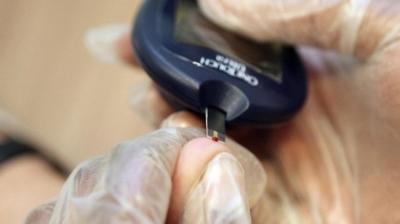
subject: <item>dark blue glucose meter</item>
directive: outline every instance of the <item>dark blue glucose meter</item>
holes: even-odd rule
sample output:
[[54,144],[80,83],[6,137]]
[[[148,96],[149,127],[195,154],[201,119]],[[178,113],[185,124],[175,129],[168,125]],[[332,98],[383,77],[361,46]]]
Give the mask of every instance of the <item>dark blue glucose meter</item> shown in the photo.
[[137,57],[146,71],[154,81],[162,94],[172,105],[206,115],[207,134],[215,139],[224,140],[225,124],[247,124],[261,126],[279,123],[287,120],[299,110],[305,101],[306,91],[306,81],[304,67],[298,55],[293,47],[277,43],[256,43],[217,26],[205,18],[201,13],[195,0],[145,0],[137,17],[132,35],[133,46]]

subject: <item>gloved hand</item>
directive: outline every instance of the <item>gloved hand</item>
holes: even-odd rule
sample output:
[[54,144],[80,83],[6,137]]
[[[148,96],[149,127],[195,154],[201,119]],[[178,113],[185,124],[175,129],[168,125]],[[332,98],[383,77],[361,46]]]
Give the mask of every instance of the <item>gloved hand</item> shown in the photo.
[[[199,0],[203,13],[219,25],[258,41],[283,41],[297,45],[307,67],[309,88],[308,100],[301,113],[286,125],[269,131],[244,130],[231,130],[230,135],[256,153],[263,164],[269,178],[266,190],[261,198],[251,209],[252,222],[260,223],[399,223],[400,192],[398,188],[400,181],[400,136],[400,65],[397,61],[400,54],[399,43],[400,2],[393,0],[311,0],[300,1],[279,0]],[[146,99],[135,98],[136,106],[142,102],[140,109],[156,125],[166,116],[174,112],[162,100],[153,88],[149,88],[150,94],[142,94]],[[201,125],[197,118],[185,112],[173,113],[164,124],[174,123],[182,126]],[[128,52],[129,38],[126,36],[118,42],[118,49],[123,59],[132,63],[132,55]],[[150,111],[157,112],[151,115]]]
[[[269,183],[262,199],[252,211],[253,223],[393,223],[400,222],[397,210],[400,206],[400,149],[400,75],[400,65],[397,61],[400,55],[399,37],[400,33],[400,2],[391,0],[314,0],[300,1],[278,0],[198,0],[205,15],[219,25],[258,41],[282,41],[297,45],[308,70],[309,93],[307,102],[300,114],[286,125],[269,131],[242,130],[232,130],[230,135],[256,153],[262,161],[269,177]],[[161,110],[152,105],[160,105],[161,100],[152,88],[146,99],[148,110],[158,112],[158,116],[153,115],[152,120],[156,123],[173,111],[166,106]],[[170,116],[168,123],[172,121],[187,126],[193,123],[200,124],[195,117],[182,112]]]
[[28,216],[26,223],[30,224],[37,223],[114,223],[118,224],[125,223],[165,223],[168,217],[168,223],[224,223],[251,223],[250,208],[257,202],[264,190],[266,182],[266,177],[262,166],[251,153],[230,141],[226,144],[217,143],[203,137],[204,131],[196,129],[177,129],[171,128],[161,130],[135,140],[122,143],[117,146],[108,154],[85,162],[75,169],[66,182],[58,199],[54,202],[39,207]]

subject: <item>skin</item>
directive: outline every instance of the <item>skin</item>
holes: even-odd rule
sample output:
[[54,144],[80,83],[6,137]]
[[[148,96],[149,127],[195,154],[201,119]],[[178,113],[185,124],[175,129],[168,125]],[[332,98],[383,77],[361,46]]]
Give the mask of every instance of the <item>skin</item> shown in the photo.
[[[174,174],[172,178],[173,182],[172,195],[170,202],[169,215],[167,223],[177,223],[178,217],[182,212],[182,208],[184,207],[186,198],[192,187],[200,178],[210,160],[216,155],[222,152],[229,152],[229,149],[224,144],[213,141],[207,138],[198,138],[187,143],[183,148],[180,154],[176,165]],[[178,124],[174,126],[181,126]]]

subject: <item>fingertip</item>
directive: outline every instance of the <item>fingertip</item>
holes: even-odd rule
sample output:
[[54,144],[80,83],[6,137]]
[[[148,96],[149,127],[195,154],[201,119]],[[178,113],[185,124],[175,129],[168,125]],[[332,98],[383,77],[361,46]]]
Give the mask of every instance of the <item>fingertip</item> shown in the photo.
[[122,61],[135,66],[138,66],[138,62],[135,56],[133,51],[133,47],[131,43],[131,37],[130,32],[125,32],[127,33],[122,34],[120,38],[118,39],[117,40],[115,44],[116,46],[116,50],[118,55]]
[[[174,109],[167,103],[153,84],[147,83],[140,83],[136,85],[132,92],[130,102],[132,109],[146,122],[154,127],[159,127],[163,120],[167,117],[174,112]],[[165,127],[171,127],[169,126],[162,126]]]
[[223,143],[217,142],[205,137],[201,137],[192,140],[184,145],[181,151],[178,161],[176,165],[174,174],[172,179],[173,183],[173,192],[170,203],[170,208],[168,218],[168,223],[176,223],[183,207],[187,196],[194,184],[200,179],[206,168],[208,163],[217,155],[223,152],[230,152],[229,148]]
[[227,146],[223,143],[219,142],[217,142],[207,137],[201,137],[192,140],[185,144],[183,150],[190,150],[188,151],[197,150],[201,150],[201,149],[205,150],[227,151],[229,150]]
[[192,220],[208,220],[208,223],[216,223],[220,220],[225,220],[224,223],[251,223],[250,211],[245,189],[246,189],[245,176],[244,170],[240,162],[230,153],[223,152],[214,157],[209,163],[206,170],[201,179],[191,191],[186,200],[183,213],[180,219],[181,223],[192,223]]
[[133,47],[131,43],[131,26],[126,24],[109,24],[104,26],[94,27],[87,30],[85,34],[85,44],[90,53],[98,59],[104,62],[109,63],[118,63],[122,62],[136,66],[138,66],[138,62],[134,54]]
[[[230,152],[229,148],[223,143],[214,141],[206,137],[197,138],[192,140],[186,144],[183,148],[181,152],[180,157],[178,162],[183,163],[180,165],[195,164],[202,165],[206,165],[214,156],[222,152]],[[198,169],[205,167],[192,167],[197,169],[192,171],[202,171]],[[186,172],[191,169],[184,171]],[[176,171],[183,172],[178,170]],[[186,167],[189,168],[191,167]]]
[[[121,61],[119,53],[116,46],[118,41],[121,37],[125,35],[129,35],[130,27],[125,24],[109,24],[104,26],[94,27],[87,30],[85,34],[85,46],[94,57],[104,62],[109,63],[117,63]],[[129,50],[131,48],[128,46]]]
[[187,111],[179,111],[170,115],[162,122],[161,127],[177,127],[181,128],[192,127],[203,128],[204,126],[203,121],[198,117],[195,115]]

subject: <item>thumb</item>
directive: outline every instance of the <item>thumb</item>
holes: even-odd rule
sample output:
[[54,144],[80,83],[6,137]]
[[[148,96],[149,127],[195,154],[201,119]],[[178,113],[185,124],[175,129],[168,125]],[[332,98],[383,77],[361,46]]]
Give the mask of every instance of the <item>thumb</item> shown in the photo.
[[187,143],[182,150],[175,168],[173,179],[173,191],[170,203],[169,214],[167,223],[175,223],[179,222],[186,223],[203,223],[248,223],[249,208],[254,207],[259,201],[264,192],[267,181],[267,177],[262,165],[258,159],[249,151],[228,138],[226,144],[215,142],[205,138],[200,138]]
[[235,0],[199,0],[199,4],[204,14],[209,18],[225,28],[236,31],[258,41],[281,41],[296,44],[304,44],[322,48],[334,49],[342,53],[350,54],[362,59],[366,59],[381,47],[393,42],[398,35],[398,27],[400,4],[394,1],[352,0],[308,0],[304,1],[286,0],[251,0],[247,1]]
[[239,223],[243,224],[247,223],[251,223],[250,210],[246,196],[245,185],[244,170],[239,162],[232,154],[225,152],[218,154],[208,165],[207,169],[200,181],[192,191],[187,200],[182,217],[181,223]]

